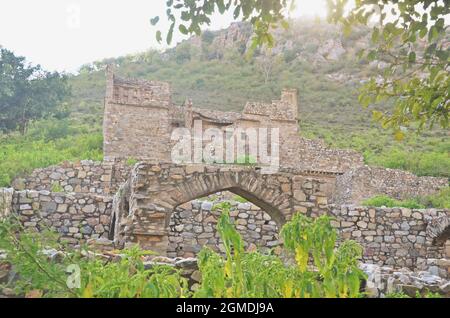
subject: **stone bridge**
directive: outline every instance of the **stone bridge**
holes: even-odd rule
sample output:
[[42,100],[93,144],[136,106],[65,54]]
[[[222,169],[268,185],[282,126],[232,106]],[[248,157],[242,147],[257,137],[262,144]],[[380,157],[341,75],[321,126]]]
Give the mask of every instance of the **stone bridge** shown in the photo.
[[282,169],[278,172],[273,174],[263,174],[260,166],[232,165],[179,165],[167,163],[139,163],[134,168],[128,181],[120,190],[115,199],[115,207],[112,215],[116,225],[112,237],[119,242],[136,242],[144,247],[164,254],[167,248],[168,228],[170,219],[173,212],[178,206],[195,199],[207,196],[220,191],[230,191],[244,198],[264,210],[280,227],[297,212],[305,213],[312,216],[325,213],[327,209],[328,199],[331,195],[334,177],[309,171],[296,171],[292,169]]

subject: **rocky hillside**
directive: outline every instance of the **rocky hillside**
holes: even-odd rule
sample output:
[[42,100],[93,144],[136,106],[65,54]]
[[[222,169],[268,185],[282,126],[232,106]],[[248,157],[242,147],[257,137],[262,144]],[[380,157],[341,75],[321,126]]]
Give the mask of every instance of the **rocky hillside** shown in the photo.
[[199,37],[194,37],[165,52],[159,52],[154,50],[92,63],[81,67],[79,75],[72,76],[70,80],[73,91],[73,97],[70,103],[71,116],[69,120],[40,121],[33,124],[27,136],[4,136],[0,141],[0,185],[7,185],[15,175],[24,173],[38,167],[43,167],[66,160],[87,159],[100,159],[102,154],[102,121],[105,86],[104,67],[109,63],[115,63],[118,75],[165,81],[172,83],[173,101],[180,106],[188,98],[192,99],[195,107],[240,111],[248,100],[267,101],[278,99],[282,88],[287,87],[299,89],[301,135],[311,138],[323,138],[331,147],[350,148],[363,152],[367,164],[407,170],[420,175],[450,176],[450,139],[446,131],[428,131],[419,136],[411,134],[401,143],[396,142],[389,131],[384,131],[372,122],[370,111],[362,109],[357,100],[358,87],[371,76],[376,76],[384,66],[382,62],[371,63],[358,59],[356,55],[359,49],[369,45],[369,31],[362,29],[354,31],[350,37],[344,37],[337,26],[314,21],[293,21],[289,30],[276,31],[276,44],[273,49],[256,51],[250,58],[247,53],[252,33],[249,25],[239,23],[231,25],[228,29],[215,32],[206,31]]
[[355,109],[357,105],[355,99],[357,86],[379,70],[383,63],[367,64],[363,61],[357,62],[356,52],[367,45],[368,30],[357,30],[350,38],[344,38],[337,26],[311,21],[293,21],[289,30],[277,30],[276,35],[276,46],[270,50],[258,50],[250,59],[247,54],[252,35],[250,25],[242,23],[234,23],[228,29],[214,32],[206,31],[199,37],[194,37],[179,44],[174,48],[162,53],[151,51],[124,57],[96,62],[82,67],[80,75],[72,79],[76,90],[75,109],[83,110],[84,106],[101,100],[103,92],[102,70],[107,63],[115,63],[119,74],[127,76],[168,81],[172,83],[175,103],[181,104],[185,98],[191,98],[196,106],[214,109],[241,110],[247,100],[269,100],[277,98],[282,87],[291,87],[299,89],[300,95],[302,119],[308,122],[312,119],[324,123],[342,123],[349,119],[347,114],[341,118],[342,113],[347,110],[353,110],[356,115],[350,118],[360,121],[369,114]]

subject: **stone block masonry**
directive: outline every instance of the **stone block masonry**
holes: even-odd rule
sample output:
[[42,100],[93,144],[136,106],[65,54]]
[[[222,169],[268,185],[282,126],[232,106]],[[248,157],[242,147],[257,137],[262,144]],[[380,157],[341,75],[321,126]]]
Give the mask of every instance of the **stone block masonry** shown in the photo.
[[32,231],[42,231],[46,229],[52,229],[60,233],[62,240],[72,244],[77,244],[91,238],[108,238],[111,220],[112,198],[93,194],[74,193],[70,194],[62,193],[51,193],[45,190],[39,191],[28,190],[14,192],[13,196],[12,207],[17,217],[25,228]]
[[203,130],[214,128],[224,131],[228,128],[238,129],[275,128],[279,129],[279,142],[280,166],[306,170],[317,170],[342,173],[350,169],[359,167],[363,165],[363,156],[355,151],[328,149],[322,141],[310,140],[299,137],[299,115],[298,92],[294,89],[283,89],[279,100],[274,100],[270,103],[254,102],[248,102],[241,113],[220,111],[214,111],[196,108],[189,102],[183,107],[172,104],[170,84],[163,82],[121,78],[114,75],[111,67],[108,67],[103,126],[104,144],[104,156],[107,160],[133,157],[140,160],[149,160],[170,161],[171,157],[172,143],[171,136],[174,129],[183,128],[193,131],[193,122],[201,119]]
[[240,165],[177,165],[169,163],[157,163],[141,162],[135,166],[130,176],[129,183],[131,191],[121,200],[129,203],[119,205],[129,208],[125,211],[117,211],[117,222],[125,225],[115,236],[115,241],[136,242],[143,247],[163,253],[167,252],[168,236],[168,225],[171,217],[176,208],[192,200],[222,191],[230,191],[248,200],[268,213],[277,225],[282,225],[292,217],[293,213],[299,212],[314,216],[326,213],[328,205],[327,195],[329,184],[320,177],[316,178],[304,175],[301,171],[287,170],[282,170],[275,174],[263,174],[260,167]]

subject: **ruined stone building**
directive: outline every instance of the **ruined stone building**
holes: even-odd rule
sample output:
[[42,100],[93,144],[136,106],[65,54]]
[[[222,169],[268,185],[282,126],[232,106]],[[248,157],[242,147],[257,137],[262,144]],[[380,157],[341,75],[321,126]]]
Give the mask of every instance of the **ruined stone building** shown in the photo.
[[[249,248],[275,248],[279,245],[278,230],[295,213],[304,213],[311,216],[326,214],[332,215],[341,240],[353,238],[364,246],[364,262],[397,268],[432,269],[441,275],[448,275],[450,250],[448,246],[450,211],[442,209],[415,210],[400,208],[374,208],[357,206],[365,199],[382,194],[401,199],[431,194],[449,185],[447,178],[419,177],[407,172],[364,165],[362,155],[354,151],[327,148],[323,142],[300,137],[298,121],[302,114],[296,90],[282,90],[280,99],[270,103],[248,102],[241,113],[212,111],[196,108],[188,102],[183,106],[173,105],[171,98],[170,84],[162,82],[119,78],[108,69],[103,128],[104,134],[104,162],[85,161],[38,169],[29,175],[16,179],[11,189],[0,191],[0,218],[12,213],[18,214],[25,227],[37,230],[50,226],[60,232],[63,238],[73,244],[92,239],[111,239],[119,248],[134,243],[168,256],[192,257],[205,245],[220,249],[220,241],[215,228],[217,213],[212,211],[213,201],[228,200],[234,201],[232,215]],[[259,165],[221,164],[178,164],[171,161],[172,133],[176,128],[192,129],[196,120],[201,120],[205,129],[277,127],[280,132],[280,168],[275,173],[263,174]],[[234,193],[248,202],[238,202],[224,192]],[[64,190],[63,194],[51,192],[55,184]]]

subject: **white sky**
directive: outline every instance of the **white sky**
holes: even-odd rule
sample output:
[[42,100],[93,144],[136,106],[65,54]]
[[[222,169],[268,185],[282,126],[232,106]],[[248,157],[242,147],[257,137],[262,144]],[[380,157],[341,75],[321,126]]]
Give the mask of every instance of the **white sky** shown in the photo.
[[[19,55],[25,56],[27,60],[35,64],[41,64],[45,69],[74,72],[83,64],[109,57],[114,57],[146,50],[150,48],[160,48],[155,39],[156,28],[151,26],[149,19],[157,15],[162,18],[157,27],[164,31],[168,29],[165,19],[165,0],[13,0],[2,0],[0,15],[0,45],[15,52]],[[292,16],[296,17],[304,15],[326,17],[325,0],[297,0],[297,9]],[[217,15],[213,20],[213,25],[209,28],[214,30],[228,27],[232,20],[230,15],[226,16]],[[179,35],[174,35],[174,43],[182,39]]]

